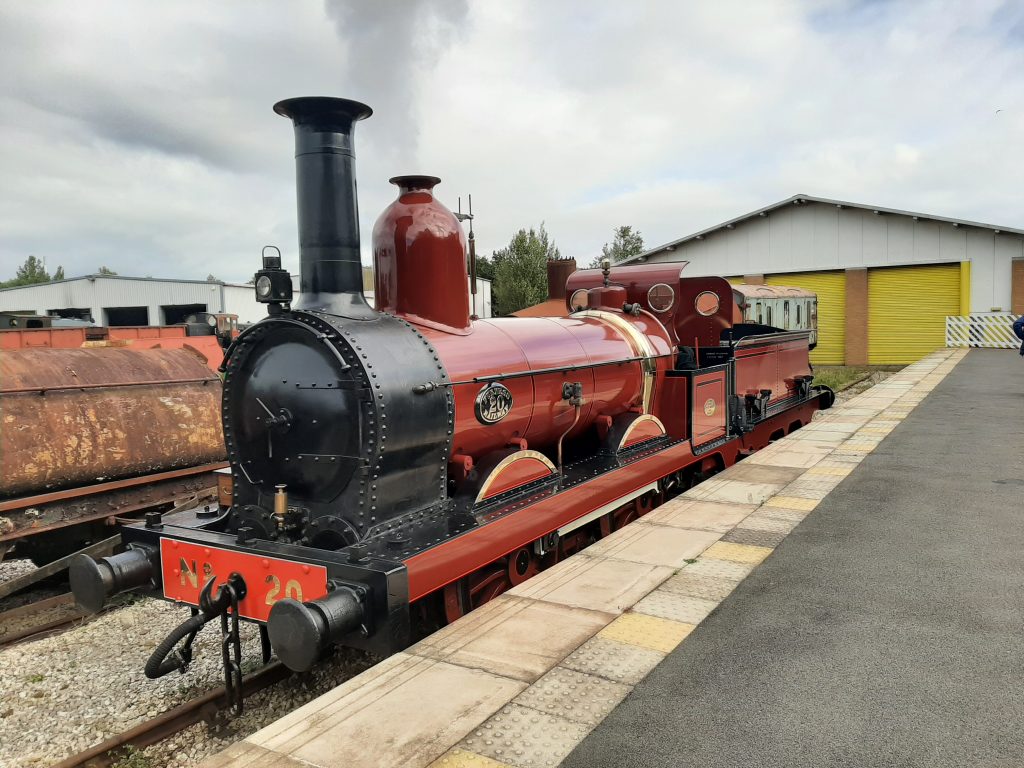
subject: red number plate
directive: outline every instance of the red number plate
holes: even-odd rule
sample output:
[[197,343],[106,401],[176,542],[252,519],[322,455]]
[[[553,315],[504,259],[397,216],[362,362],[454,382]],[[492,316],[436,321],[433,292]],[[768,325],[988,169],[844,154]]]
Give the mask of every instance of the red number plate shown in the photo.
[[212,575],[216,578],[214,589],[236,571],[243,577],[247,587],[246,597],[239,603],[240,616],[266,622],[273,604],[286,597],[306,602],[327,594],[327,569],[322,566],[300,563],[223,549],[206,545],[161,538],[160,547],[164,594],[170,600],[198,605],[200,591]]

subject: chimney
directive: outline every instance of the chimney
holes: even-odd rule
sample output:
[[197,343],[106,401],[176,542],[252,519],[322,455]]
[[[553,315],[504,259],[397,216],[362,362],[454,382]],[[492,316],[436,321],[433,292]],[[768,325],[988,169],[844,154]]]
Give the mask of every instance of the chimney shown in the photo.
[[574,258],[547,260],[548,298],[561,301],[565,300],[565,290],[566,282],[571,274],[577,270],[576,262]]
[[344,99],[321,97],[304,97],[285,100],[274,105],[274,112],[293,120],[296,146],[296,172],[300,266],[299,296],[293,307],[297,309],[321,311],[353,318],[372,319],[377,317],[364,299],[353,143],[354,124],[372,114],[372,110],[364,104]]

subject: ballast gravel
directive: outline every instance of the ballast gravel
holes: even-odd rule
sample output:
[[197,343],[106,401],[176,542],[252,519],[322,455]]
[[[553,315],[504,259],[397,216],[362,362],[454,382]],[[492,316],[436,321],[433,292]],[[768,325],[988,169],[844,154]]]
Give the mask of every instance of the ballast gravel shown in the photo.
[[[184,607],[144,598],[61,634],[0,650],[0,766],[15,768],[46,766],[83,750],[205,692],[223,687],[219,621],[210,622],[195,640],[193,661],[186,674],[173,673],[153,682],[144,677],[143,668],[150,653],[172,629],[190,615]],[[373,665],[373,657],[348,649],[342,650],[310,672],[290,678],[246,700],[244,715],[212,726],[197,725],[157,745],[123,757],[120,764],[134,768],[191,766]],[[257,626],[245,623],[241,624],[243,671],[250,672],[262,664]]]

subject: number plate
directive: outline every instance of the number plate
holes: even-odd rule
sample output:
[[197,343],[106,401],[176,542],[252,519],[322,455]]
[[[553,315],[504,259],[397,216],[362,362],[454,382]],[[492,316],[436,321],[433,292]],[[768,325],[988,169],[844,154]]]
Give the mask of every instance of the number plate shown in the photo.
[[327,569],[323,566],[301,563],[223,549],[206,545],[161,538],[160,548],[164,595],[167,599],[198,606],[200,590],[212,575],[216,577],[216,586],[222,583],[233,573],[238,572],[243,578],[247,587],[246,597],[239,603],[240,616],[265,622],[274,603],[286,597],[306,602],[327,594]]

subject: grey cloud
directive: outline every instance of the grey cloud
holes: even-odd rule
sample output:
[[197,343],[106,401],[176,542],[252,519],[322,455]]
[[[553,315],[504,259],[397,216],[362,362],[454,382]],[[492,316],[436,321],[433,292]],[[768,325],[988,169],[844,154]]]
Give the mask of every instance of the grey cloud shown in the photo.
[[358,131],[357,150],[365,256],[374,216],[394,196],[386,178],[404,172],[433,172],[445,180],[438,192],[452,207],[458,194],[473,193],[480,253],[503,246],[516,229],[544,221],[563,252],[589,262],[617,223],[635,224],[653,245],[798,192],[1022,226],[1018,172],[1024,160],[1024,9],[1016,2],[932,0],[896,4],[820,0],[678,3],[427,2],[282,3],[263,1],[138,3],[128,0],[54,1],[0,5],[0,278],[32,252],[76,275],[105,263],[123,273],[247,279],[265,242],[276,243],[295,267],[295,219],[291,130],[270,108],[277,99],[301,95],[335,95],[365,100],[376,112]]

